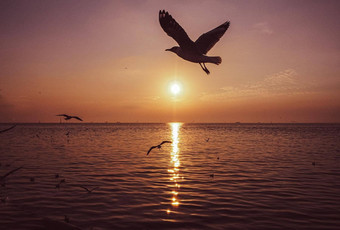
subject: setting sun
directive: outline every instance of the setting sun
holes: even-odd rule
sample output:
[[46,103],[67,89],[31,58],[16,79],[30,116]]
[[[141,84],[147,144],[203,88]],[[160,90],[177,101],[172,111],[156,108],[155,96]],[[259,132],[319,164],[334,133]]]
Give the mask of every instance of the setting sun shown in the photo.
[[46,1],[0,0],[0,229],[160,229],[340,229],[340,141],[340,28],[340,0],[257,0],[172,1],[158,0]]
[[176,95],[180,93],[181,89],[180,85],[179,84],[175,82],[176,83],[172,83],[170,87],[170,90],[173,95]]

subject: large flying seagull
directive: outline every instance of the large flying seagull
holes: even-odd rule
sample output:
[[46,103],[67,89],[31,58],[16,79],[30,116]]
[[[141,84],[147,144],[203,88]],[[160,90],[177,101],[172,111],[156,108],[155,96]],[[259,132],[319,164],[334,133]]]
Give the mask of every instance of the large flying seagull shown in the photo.
[[164,10],[163,11],[159,10],[159,20],[160,24],[164,31],[178,43],[180,47],[175,46],[170,49],[166,49],[166,51],[170,51],[176,53],[180,57],[190,62],[199,63],[202,69],[209,75],[210,72],[205,65],[205,63],[209,63],[220,64],[222,61],[221,57],[217,56],[206,56],[207,52],[217,43],[224,34],[229,27],[230,22],[228,21],[208,32],[203,34],[194,42],[191,40],[185,31],[172,17],[169,13]]

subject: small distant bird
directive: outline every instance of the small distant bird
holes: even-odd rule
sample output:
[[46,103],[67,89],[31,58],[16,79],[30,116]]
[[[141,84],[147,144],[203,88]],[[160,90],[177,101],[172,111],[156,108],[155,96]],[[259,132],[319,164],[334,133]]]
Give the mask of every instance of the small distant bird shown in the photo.
[[312,164],[315,168],[316,163],[314,162],[312,162]]
[[34,176],[33,178],[32,176],[30,179],[31,182],[34,182],[35,180]]
[[65,134],[68,138],[69,137],[70,131],[69,131]]
[[172,17],[169,13],[164,10],[163,11],[159,10],[159,21],[161,26],[168,36],[172,37],[180,46],[175,46],[170,49],[166,49],[166,51],[170,51],[176,53],[180,57],[190,62],[199,63],[202,69],[208,74],[210,74],[210,72],[205,65],[205,63],[212,63],[218,65],[222,62],[221,57],[217,56],[206,56],[207,52],[217,43],[224,34],[229,27],[230,23],[231,22],[227,21],[221,25],[210,31],[201,35],[195,42],[191,40],[185,31]]
[[69,217],[66,215],[64,215],[64,221],[67,223],[71,222],[70,221]]
[[214,178],[214,174],[210,174],[210,177],[213,178]]
[[221,158],[217,157],[217,161],[218,160]]
[[16,128],[16,124],[6,129],[2,130],[0,130],[0,133],[2,133],[10,130],[14,128],[15,126]]
[[[61,179],[57,185],[55,185],[57,186],[55,187],[59,189],[61,184],[66,182],[66,180],[65,179]],[[57,178],[57,177],[56,176],[56,178]]]
[[98,188],[100,187],[94,187],[96,188],[89,189],[84,186],[79,186],[84,189],[89,193],[93,193],[91,192]]
[[207,137],[206,142],[209,142],[210,138],[208,138]]
[[72,116],[65,114],[60,114],[55,116],[64,116],[65,121],[66,120],[69,120],[73,118],[79,120],[80,121],[84,121],[82,119],[77,116]]
[[55,174],[55,178],[59,178],[59,174]]
[[170,141],[164,141],[158,145],[154,146],[153,146],[148,150],[147,155],[149,155],[149,153],[150,153],[152,149],[156,148],[160,149],[162,147],[160,146],[166,143],[173,143]]

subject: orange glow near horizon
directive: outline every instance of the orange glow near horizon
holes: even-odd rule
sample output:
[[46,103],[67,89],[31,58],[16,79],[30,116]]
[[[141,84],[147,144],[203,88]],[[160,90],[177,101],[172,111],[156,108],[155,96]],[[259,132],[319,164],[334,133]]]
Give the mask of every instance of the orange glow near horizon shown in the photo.
[[[60,122],[54,115],[63,113],[79,115],[86,122],[169,122],[177,120],[190,122],[340,122],[340,70],[339,66],[340,54],[338,49],[340,30],[334,30],[340,18],[338,11],[340,3],[333,1],[316,1],[311,4],[301,4],[297,1],[272,1],[257,3],[249,0],[241,1],[202,1],[198,4],[194,1],[168,2],[164,5],[155,0],[147,1],[136,8],[137,0],[125,1],[104,1],[70,2],[36,1],[7,1],[1,9],[0,62],[0,121],[5,123],[36,122]],[[206,64],[211,73],[207,75],[198,64],[186,61],[166,49],[178,44],[164,32],[159,23],[158,13],[164,6],[194,41],[202,34],[228,20],[232,23],[225,34],[206,55],[222,57],[221,65]],[[272,9],[280,9],[274,15]]]

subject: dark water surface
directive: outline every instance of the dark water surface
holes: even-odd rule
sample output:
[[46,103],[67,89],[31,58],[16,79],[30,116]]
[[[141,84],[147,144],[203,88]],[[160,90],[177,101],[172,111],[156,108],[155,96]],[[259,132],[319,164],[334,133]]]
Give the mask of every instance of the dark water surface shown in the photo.
[[[0,177],[16,167],[24,167],[8,176],[0,187],[0,229],[44,229],[42,218],[64,222],[65,215],[69,218],[70,223],[82,229],[258,229],[340,229],[340,124],[191,124],[171,123],[169,124],[20,124],[12,130],[0,134]],[[149,147],[158,144],[164,140],[170,140],[173,144],[164,144],[161,149],[154,149],[146,156]],[[91,188],[99,187],[90,193],[79,186]],[[1,124],[0,129],[5,129],[11,125]]]

